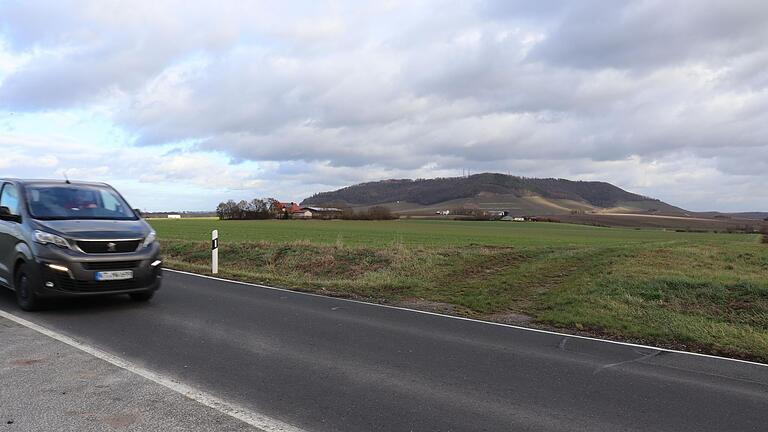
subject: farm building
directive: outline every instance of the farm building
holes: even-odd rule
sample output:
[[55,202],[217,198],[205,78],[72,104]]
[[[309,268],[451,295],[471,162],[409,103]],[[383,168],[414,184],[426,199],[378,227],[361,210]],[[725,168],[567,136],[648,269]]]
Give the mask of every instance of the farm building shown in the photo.
[[523,222],[532,220],[530,218],[522,217],[516,217],[510,216],[508,215],[501,218],[500,220],[505,221]]
[[168,214],[167,217],[169,219],[181,219],[181,215],[179,214]]
[[342,217],[343,212],[340,208],[324,207],[304,207],[300,210],[310,212],[311,218],[318,219],[334,219]]
[[297,210],[290,213],[292,218],[297,219],[309,219],[313,218],[313,215],[311,211],[302,209]]

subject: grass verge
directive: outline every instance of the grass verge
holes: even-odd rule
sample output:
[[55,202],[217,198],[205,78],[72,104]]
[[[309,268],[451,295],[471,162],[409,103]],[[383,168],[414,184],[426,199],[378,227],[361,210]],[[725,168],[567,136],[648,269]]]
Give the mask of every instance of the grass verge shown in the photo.
[[[324,243],[305,240],[281,241],[230,241],[221,243],[220,276],[321,294],[406,306],[468,317],[523,324],[685,350],[768,362],[768,249],[756,236],[724,241],[711,237],[668,237],[655,234],[647,241],[615,241],[610,233],[611,241],[549,245],[528,240],[515,245],[429,243],[418,245],[398,239],[367,245],[356,242],[348,244],[340,237]],[[210,242],[165,238],[162,242],[167,267],[209,275]]]

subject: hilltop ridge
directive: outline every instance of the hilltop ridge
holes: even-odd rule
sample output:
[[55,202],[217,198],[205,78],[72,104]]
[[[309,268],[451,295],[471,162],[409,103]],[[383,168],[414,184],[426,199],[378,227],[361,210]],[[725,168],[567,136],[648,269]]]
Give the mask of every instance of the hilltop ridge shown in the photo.
[[685,211],[656,199],[630,192],[606,182],[596,181],[577,181],[555,178],[531,178],[495,173],[483,173],[464,177],[421,179],[393,179],[362,183],[327,192],[318,193],[302,201],[302,205],[342,205],[358,208],[382,204],[400,213],[407,214],[427,213],[437,209],[472,206],[476,208],[504,210],[514,214],[563,214],[575,211],[607,211],[611,212],[681,214]]

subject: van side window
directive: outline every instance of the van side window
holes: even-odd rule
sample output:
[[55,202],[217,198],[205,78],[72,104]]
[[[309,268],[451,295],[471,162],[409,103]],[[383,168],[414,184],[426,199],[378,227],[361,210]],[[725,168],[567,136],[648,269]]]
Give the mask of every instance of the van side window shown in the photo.
[[15,185],[10,184],[6,183],[3,187],[0,196],[0,207],[7,207],[12,215],[19,215],[19,208],[18,191]]

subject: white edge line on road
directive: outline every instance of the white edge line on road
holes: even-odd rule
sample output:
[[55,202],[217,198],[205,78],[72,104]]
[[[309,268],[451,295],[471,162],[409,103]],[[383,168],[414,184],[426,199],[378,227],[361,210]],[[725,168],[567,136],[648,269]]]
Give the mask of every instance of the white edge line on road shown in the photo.
[[78,341],[73,338],[54,331],[2,310],[0,310],[0,317],[8,319],[37,332],[66,344],[123,369],[138,375],[224,414],[239,420],[266,432],[305,432],[300,429],[265,415],[253,412],[197,389],[141,367],[119,357]]
[[386,308],[453,319],[467,321],[476,323],[511,328],[520,330],[600,342],[633,347],[667,352],[708,358],[741,363],[759,366],[768,367],[768,364],[707,354],[684,351],[652,346],[572,334],[500,323],[438,313],[390,305],[367,302],[358,300],[335,297],[324,296],[324,295],[293,290],[254,283],[240,281],[205,275],[184,271],[167,268],[162,270],[225,282],[250,286],[273,290],[288,292],[293,294],[310,296],[355,303],[371,306]]

